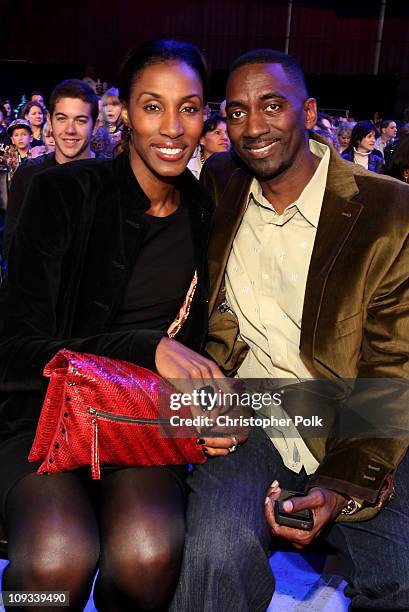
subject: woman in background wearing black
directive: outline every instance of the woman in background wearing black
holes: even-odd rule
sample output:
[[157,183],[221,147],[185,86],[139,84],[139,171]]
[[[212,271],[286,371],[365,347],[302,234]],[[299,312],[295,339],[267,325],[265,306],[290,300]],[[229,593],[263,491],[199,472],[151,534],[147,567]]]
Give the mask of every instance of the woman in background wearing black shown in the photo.
[[40,103],[35,101],[28,101],[19,112],[19,117],[27,120],[30,124],[32,129],[33,137],[31,144],[32,148],[39,146],[43,146],[44,142],[42,136],[42,129],[44,122],[44,109]]

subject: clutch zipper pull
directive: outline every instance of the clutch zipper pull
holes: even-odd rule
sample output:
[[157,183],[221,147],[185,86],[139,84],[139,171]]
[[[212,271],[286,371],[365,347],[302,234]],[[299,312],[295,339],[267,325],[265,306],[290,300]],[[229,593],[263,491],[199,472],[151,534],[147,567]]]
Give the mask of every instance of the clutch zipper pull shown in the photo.
[[91,475],[93,480],[100,480],[100,464],[99,460],[98,439],[98,421],[96,417],[94,417],[91,422],[92,422],[93,431],[92,440],[92,450],[91,471]]

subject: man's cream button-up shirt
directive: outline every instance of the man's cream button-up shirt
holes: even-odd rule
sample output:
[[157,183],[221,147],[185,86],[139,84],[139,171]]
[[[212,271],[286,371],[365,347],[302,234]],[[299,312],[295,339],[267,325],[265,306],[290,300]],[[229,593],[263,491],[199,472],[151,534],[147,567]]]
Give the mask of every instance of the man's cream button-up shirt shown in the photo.
[[[302,315],[307,276],[326,185],[330,152],[326,145],[310,140],[311,152],[320,158],[320,162],[314,174],[296,202],[287,207],[280,216],[262,193],[261,186],[255,178],[251,186],[247,208],[234,241],[225,274],[226,296],[228,304],[238,318],[240,335],[249,347],[249,351],[238,372],[240,378],[275,379],[297,379],[301,381],[316,376],[302,361],[299,350]],[[304,467],[308,474],[313,473],[319,466],[294,427],[292,431],[272,428],[267,431],[287,467],[298,473]],[[274,408],[274,416],[286,418],[284,411]],[[270,417],[271,413],[266,409],[259,414]]]

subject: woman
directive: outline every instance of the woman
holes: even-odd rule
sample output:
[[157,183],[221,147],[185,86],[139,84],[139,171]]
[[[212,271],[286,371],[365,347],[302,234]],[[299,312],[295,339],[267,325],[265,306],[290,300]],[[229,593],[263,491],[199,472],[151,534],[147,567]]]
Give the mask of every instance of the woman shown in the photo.
[[201,157],[204,163],[214,153],[226,151],[230,149],[230,141],[228,136],[226,120],[221,115],[215,114],[205,121],[202,132],[202,136],[200,140],[201,152]]
[[212,114],[204,123],[202,133],[200,140],[200,148],[189,164],[189,168],[196,177],[199,178],[202,167],[204,163],[209,157],[215,153],[226,151],[230,149],[230,141],[227,132],[226,118],[218,114]]
[[[98,610],[165,610],[177,581],[184,539],[184,477],[188,467],[105,468],[100,482],[91,483],[88,470],[39,477],[27,459],[44,395],[43,367],[61,347],[127,360],[156,371],[166,379],[222,377],[216,365],[199,355],[207,325],[207,282],[206,249],[213,205],[199,183],[185,169],[201,135],[206,75],[203,60],[198,50],[190,44],[172,41],[154,41],[141,46],[125,60],[119,75],[119,92],[124,105],[123,119],[131,132],[129,151],[113,159],[96,159],[70,163],[42,172],[34,178],[9,253],[7,277],[0,292],[0,381],[4,399],[0,409],[0,482],[1,506],[9,541],[10,563],[3,576],[3,590],[69,590],[71,610],[83,610],[97,566],[99,570],[94,596]],[[175,339],[168,338],[166,332],[182,304],[196,269],[198,282],[188,318]],[[207,443],[208,454],[227,454],[233,442],[230,438]]]
[[106,91],[102,98],[102,107],[106,125],[115,146],[120,143],[122,135],[123,123],[121,119],[121,114],[122,106],[119,97],[118,89],[112,88]]
[[384,174],[391,176],[407,183],[409,183],[409,134],[400,137],[391,158],[384,171]]
[[30,101],[25,104],[19,113],[19,117],[26,119],[30,123],[32,130],[33,138],[32,143],[32,147],[41,146],[45,144],[42,137],[42,128],[44,120],[44,110],[40,103],[35,101]]
[[337,138],[338,142],[338,150],[340,154],[346,151],[350,143],[353,126],[343,121],[338,127],[336,131]]
[[119,94],[118,89],[112,88],[105,92],[101,100],[101,121],[95,127],[92,143],[93,150],[102,154],[107,157],[110,157],[117,153],[117,149],[121,142],[123,133],[124,125],[121,118],[122,105],[118,96]]
[[381,173],[383,168],[384,163],[381,153],[375,150],[375,143],[378,133],[374,125],[369,121],[359,121],[352,130],[350,143],[346,150],[342,153],[342,157],[347,160],[358,164],[371,171]]

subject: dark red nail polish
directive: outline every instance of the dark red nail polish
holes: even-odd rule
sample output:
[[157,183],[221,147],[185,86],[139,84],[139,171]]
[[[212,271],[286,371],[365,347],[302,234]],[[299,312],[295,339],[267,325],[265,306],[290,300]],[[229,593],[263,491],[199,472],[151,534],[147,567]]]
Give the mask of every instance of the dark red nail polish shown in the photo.
[[202,445],[205,444],[205,440],[201,438],[200,439],[196,439],[198,440],[196,441],[198,445]]

